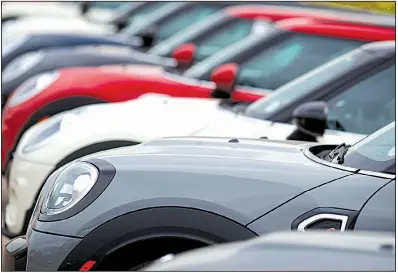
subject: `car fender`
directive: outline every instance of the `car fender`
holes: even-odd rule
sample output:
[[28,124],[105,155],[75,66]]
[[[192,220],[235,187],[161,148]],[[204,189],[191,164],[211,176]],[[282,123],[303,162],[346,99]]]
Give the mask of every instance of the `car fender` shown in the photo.
[[240,224],[228,218],[202,210],[192,208],[176,207],[158,207],[133,212],[119,216],[101,225],[85,236],[82,240],[69,254],[58,270],[79,270],[85,261],[91,259],[99,261],[108,254],[125,245],[154,237],[161,237],[168,236],[187,238],[198,240],[208,244],[215,244],[234,241],[245,240],[257,236],[257,234]]
[[106,101],[97,98],[91,97],[87,97],[83,96],[79,97],[75,96],[76,97],[72,97],[60,99],[44,106],[39,109],[33,114],[30,117],[19,132],[15,142],[12,150],[15,150],[24,133],[31,127],[39,122],[42,118],[54,115],[61,112],[70,110],[81,106],[102,103],[106,103]]

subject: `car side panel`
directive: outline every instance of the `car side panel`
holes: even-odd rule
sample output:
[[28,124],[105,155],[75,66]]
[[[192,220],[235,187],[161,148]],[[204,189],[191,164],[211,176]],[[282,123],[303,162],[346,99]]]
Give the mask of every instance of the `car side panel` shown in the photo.
[[396,194],[395,179],[385,186],[378,191],[365,205],[360,212],[355,226],[355,230],[377,230],[391,232],[395,232],[396,228],[395,222],[396,212]]
[[[294,220],[305,213],[320,207],[319,211],[323,211],[328,212],[332,209],[343,209],[353,211],[357,213],[374,193],[389,182],[389,179],[381,178],[358,174],[354,174],[332,182],[309,191],[303,194],[289,202],[272,211],[255,221],[249,224],[248,227],[257,233],[260,234],[284,230],[291,230]],[[378,230],[376,226],[372,230]]]

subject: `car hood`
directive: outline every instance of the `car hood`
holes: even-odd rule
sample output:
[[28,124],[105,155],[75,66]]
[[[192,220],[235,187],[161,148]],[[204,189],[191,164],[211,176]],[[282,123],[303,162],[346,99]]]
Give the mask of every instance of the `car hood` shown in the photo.
[[155,138],[173,136],[188,136],[193,134],[209,125],[215,119],[234,119],[234,115],[225,111],[220,110],[218,106],[219,101],[214,99],[195,99],[185,98],[171,99],[167,95],[151,94],[146,94],[137,99],[124,102],[86,106],[77,118],[73,119],[68,123],[69,115],[65,115],[65,130],[69,131],[76,130],[80,128],[91,128],[86,131],[96,135],[101,134],[105,137],[107,136],[119,139],[128,139],[139,142],[151,140]]
[[111,34],[115,32],[116,28],[110,25],[91,23],[83,18],[73,17],[61,18],[53,16],[43,17],[30,16],[5,25],[2,30],[2,38],[6,40],[14,39],[23,35],[36,34],[53,33],[98,34]]
[[[393,270],[395,266],[395,251],[381,251],[381,245],[387,245],[395,247],[395,238],[393,234],[372,232],[358,232],[330,233],[322,231],[302,232],[279,232],[241,242],[236,242],[203,248],[183,253],[176,256],[171,255],[163,259],[158,260],[143,271],[228,271],[264,271],[269,270],[320,271],[324,270],[337,271],[356,271],[374,269],[385,271]],[[315,254],[319,259],[315,262],[307,259]],[[340,263],[335,263],[338,258]]]
[[126,203],[131,204],[129,210],[142,209],[141,205],[147,200],[152,200],[150,206],[163,205],[184,206],[189,204],[200,209],[211,210],[231,218],[243,224],[247,224],[260,216],[307,191],[350,174],[349,172],[320,164],[309,159],[303,153],[303,149],[310,145],[300,142],[239,139],[237,141],[226,138],[190,138],[168,138],[151,141],[144,144],[111,150],[88,156],[81,160],[88,160],[94,158],[100,158],[112,164],[116,169],[116,175],[108,189],[106,194],[115,194],[119,192],[127,191],[129,196],[118,195],[117,207]]

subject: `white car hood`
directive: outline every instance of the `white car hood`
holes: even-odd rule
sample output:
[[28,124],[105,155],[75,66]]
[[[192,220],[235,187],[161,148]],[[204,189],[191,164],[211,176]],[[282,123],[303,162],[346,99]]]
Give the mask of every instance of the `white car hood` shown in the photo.
[[57,16],[80,16],[80,12],[79,5],[75,4],[68,3],[50,2],[3,2],[2,5],[2,18],[9,17],[20,16],[35,15],[46,16],[50,15]]
[[125,102],[99,105],[89,106],[76,118],[70,121],[69,127],[66,122],[64,128],[69,131],[70,127],[73,131],[85,128],[88,131],[95,132],[104,136],[111,133],[113,138],[117,135],[122,137],[141,142],[160,137],[175,136],[184,136],[193,135],[198,131],[208,126],[215,120],[234,119],[234,115],[226,111],[220,110],[218,105],[219,101],[212,99],[172,98],[167,96],[151,94],[147,94],[138,99]]
[[73,17],[61,18],[53,16],[43,17],[33,16],[29,16],[16,21],[11,21],[2,26],[2,35],[3,41],[15,39],[21,36],[33,34],[56,33],[86,34],[92,34],[96,35],[107,34],[111,34],[115,32],[115,27],[110,25],[92,23],[86,19],[77,17]]

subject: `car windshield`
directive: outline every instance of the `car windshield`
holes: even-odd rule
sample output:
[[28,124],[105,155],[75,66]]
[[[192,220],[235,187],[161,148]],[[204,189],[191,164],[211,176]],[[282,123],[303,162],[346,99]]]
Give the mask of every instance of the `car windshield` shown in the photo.
[[253,23],[256,21],[239,18],[226,18],[226,14],[222,11],[210,17],[206,22],[198,26],[196,25],[187,28],[149,50],[148,53],[171,57],[174,50],[180,45],[190,42],[195,43],[196,49],[195,57],[198,62],[210,56],[237,41],[242,39],[251,33],[253,28]]
[[395,121],[379,130],[350,147],[344,157],[343,165],[364,170],[378,172],[383,172],[395,174],[395,144],[396,140],[395,125]]
[[157,26],[158,28],[156,35],[156,43],[160,42],[170,37],[180,31],[194,24],[201,22],[221,8],[221,5],[197,4],[187,9],[180,12],[169,18]]
[[281,109],[303,97],[310,93],[311,91],[323,86],[324,84],[333,79],[345,74],[354,67],[362,64],[365,60],[362,50],[358,49],[345,54],[325,64],[278,88],[275,92],[265,98],[252,103],[245,111],[246,116],[263,119],[268,119]]
[[237,83],[244,86],[250,86],[263,89],[274,90],[298,77],[322,64],[356,48],[365,42],[311,35],[299,34],[295,34],[277,44],[244,61],[239,67],[239,73],[237,79]]
[[252,32],[254,20],[236,19],[229,24],[223,27],[216,30],[210,35],[201,40],[196,43],[197,47],[196,57],[196,61],[201,61],[228,46],[248,36]]
[[151,2],[149,3],[151,4],[147,3],[138,9],[138,10],[134,15],[129,17],[127,21],[127,25],[130,26],[137,24],[141,22],[145,22],[146,19],[148,15],[149,14],[154,11],[168,4],[168,2]]
[[100,1],[94,1],[96,2],[91,2],[91,6],[89,7],[97,8],[112,9],[116,9],[120,7],[125,4],[127,3],[123,1],[108,1],[104,2]]
[[[208,80],[211,72],[214,68],[223,63],[233,61],[239,64],[239,73],[237,79],[238,85],[248,86],[268,90],[274,90],[313,69],[335,58],[356,48],[365,43],[365,41],[352,40],[297,33],[292,33],[283,39],[280,39],[280,35],[269,39],[265,39],[260,43],[253,42],[253,46],[247,46],[234,54],[247,55],[240,60],[234,61],[232,56],[228,61],[223,55],[220,59],[214,54],[214,58],[210,58],[186,71],[185,75],[204,80]],[[280,41],[270,46],[264,46],[265,43],[271,43],[272,38]]]

